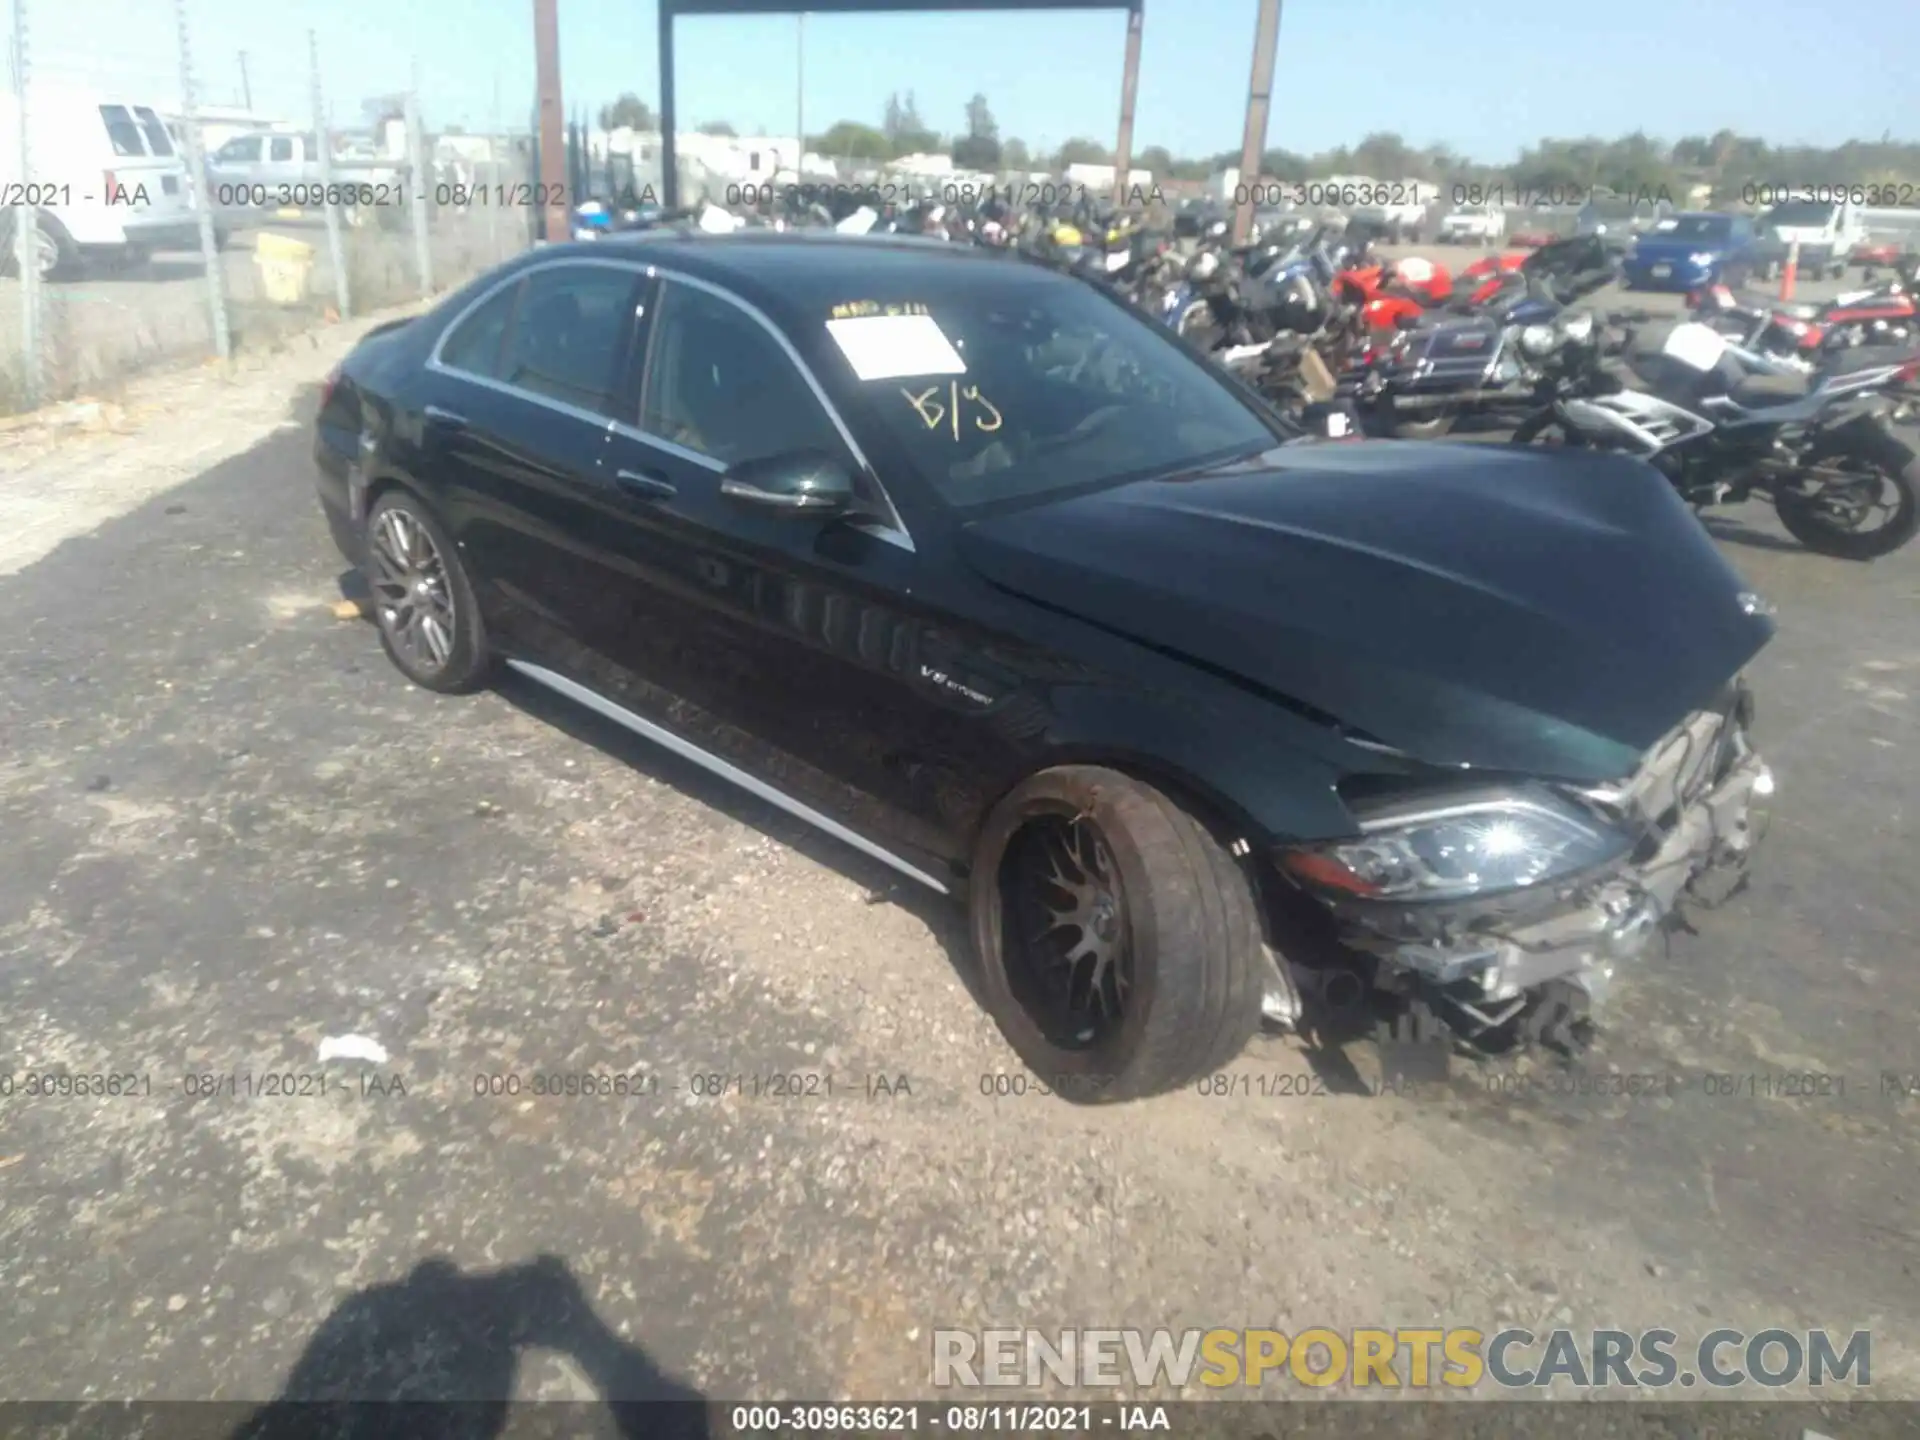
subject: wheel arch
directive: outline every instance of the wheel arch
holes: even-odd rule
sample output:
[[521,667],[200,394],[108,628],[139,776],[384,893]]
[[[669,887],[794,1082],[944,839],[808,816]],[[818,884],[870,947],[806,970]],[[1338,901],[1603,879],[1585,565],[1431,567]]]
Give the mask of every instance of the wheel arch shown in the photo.
[[1353,821],[1335,786],[1342,772],[1305,742],[1307,732],[1320,729],[1305,718],[1277,714],[1267,705],[1241,719],[1225,715],[1217,726],[1198,726],[1189,715],[1186,725],[1169,731],[1167,710],[1142,704],[1132,708],[1110,695],[1087,715],[1062,717],[1067,726],[1077,719],[1084,723],[1038,751],[1015,773],[1001,778],[996,792],[985,796],[966,840],[970,856],[999,806],[1036,773],[1073,765],[1104,767],[1160,790],[1212,831],[1229,851],[1242,841],[1256,853],[1293,838],[1317,838],[1352,833]]

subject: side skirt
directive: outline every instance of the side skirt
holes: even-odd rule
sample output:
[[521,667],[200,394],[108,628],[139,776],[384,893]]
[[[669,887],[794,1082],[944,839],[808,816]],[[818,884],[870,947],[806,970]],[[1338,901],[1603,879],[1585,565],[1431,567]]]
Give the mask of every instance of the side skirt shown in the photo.
[[744,770],[567,677],[530,662],[508,658],[505,665],[529,679],[588,708],[644,738],[693,763],[941,894],[953,893],[947,884],[892,852]]

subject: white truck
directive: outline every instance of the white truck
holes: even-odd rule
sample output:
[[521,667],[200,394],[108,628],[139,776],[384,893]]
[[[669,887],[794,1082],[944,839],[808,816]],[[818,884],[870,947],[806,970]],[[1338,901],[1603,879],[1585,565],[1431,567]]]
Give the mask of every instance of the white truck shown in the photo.
[[[1324,182],[1307,182],[1304,188],[1310,196],[1316,189],[1341,196],[1339,204],[1351,223],[1375,232],[1390,243],[1419,243],[1427,223],[1428,211],[1439,191],[1432,183],[1416,181],[1382,182],[1363,177],[1336,177]],[[1355,198],[1351,204],[1345,198],[1350,194]]]
[[[320,214],[326,194],[322,186],[322,159],[314,133],[276,128],[231,137],[207,158],[207,174],[215,218],[221,234],[298,215]],[[411,204],[424,200],[421,188],[403,185],[403,170],[381,157],[358,157],[342,154],[331,158],[330,181],[348,224],[361,223],[370,215],[385,223],[395,223]]]
[[[197,220],[185,166],[158,111],[132,98],[82,85],[69,87],[37,82],[30,87],[26,119],[33,172],[20,174],[16,149],[0,146],[0,197],[11,207],[32,207],[35,217],[35,264],[43,278],[57,280],[79,276],[96,260],[121,265],[138,263],[155,251],[198,249]],[[14,231],[20,208],[0,209],[0,270],[11,272],[15,263]],[[20,114],[17,93],[0,92],[0,136],[17,137]]]
[[1459,206],[1440,220],[1437,240],[1442,244],[1478,244],[1486,248],[1504,239],[1507,227],[1506,214],[1503,208],[1488,204]]
[[1753,254],[1753,268],[1766,280],[1778,278],[1794,245],[1798,244],[1797,275],[1803,279],[1821,276],[1842,277],[1856,248],[1866,243],[1870,234],[1858,207],[1847,201],[1790,200],[1767,211],[1756,224],[1760,237]]

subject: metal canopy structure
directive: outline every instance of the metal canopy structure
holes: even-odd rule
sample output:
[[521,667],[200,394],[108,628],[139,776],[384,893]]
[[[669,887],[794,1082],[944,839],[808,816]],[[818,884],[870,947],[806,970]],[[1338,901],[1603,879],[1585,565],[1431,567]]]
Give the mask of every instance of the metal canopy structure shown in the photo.
[[[1144,0],[658,0],[660,86],[659,122],[662,136],[661,165],[665,207],[679,206],[677,167],[674,38],[674,20],[683,15],[790,15],[967,12],[1031,12],[1073,10],[1124,10],[1128,12],[1127,41],[1122,81],[1120,122],[1115,155],[1116,193],[1125,187],[1131,164],[1132,134],[1140,52]],[[804,156],[805,135],[797,137]]]

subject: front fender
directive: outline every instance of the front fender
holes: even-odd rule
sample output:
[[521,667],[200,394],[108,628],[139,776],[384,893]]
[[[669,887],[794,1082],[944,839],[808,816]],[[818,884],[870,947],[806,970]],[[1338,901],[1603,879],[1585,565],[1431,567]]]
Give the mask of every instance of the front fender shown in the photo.
[[[1334,838],[1354,833],[1355,823],[1335,786],[1361,754],[1326,724],[1250,696],[1220,704],[1184,696],[1117,693],[1099,686],[1059,691],[1052,699],[1053,722],[1044,738],[1044,765],[1101,764],[1133,774],[1198,804],[1222,825],[1257,848],[1290,841]],[[1382,754],[1379,768],[1386,773],[1416,768]]]

